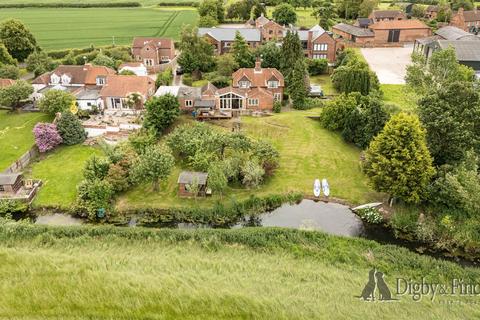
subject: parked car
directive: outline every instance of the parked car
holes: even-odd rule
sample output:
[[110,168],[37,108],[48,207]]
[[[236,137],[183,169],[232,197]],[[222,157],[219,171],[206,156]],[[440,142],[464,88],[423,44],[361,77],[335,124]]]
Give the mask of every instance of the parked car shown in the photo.
[[176,70],[176,74],[179,75],[185,74],[184,73],[183,68],[179,66],[177,66]]

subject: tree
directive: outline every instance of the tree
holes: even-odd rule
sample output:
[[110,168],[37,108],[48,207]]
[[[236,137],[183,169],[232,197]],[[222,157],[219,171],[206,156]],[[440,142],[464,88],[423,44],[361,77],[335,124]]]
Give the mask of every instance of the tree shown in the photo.
[[85,140],[87,135],[80,121],[75,115],[68,111],[61,114],[61,116],[57,123],[57,128],[58,132],[62,138],[64,144],[68,145],[72,145],[81,143]]
[[217,73],[222,76],[229,77],[231,76],[233,72],[237,70],[239,66],[237,62],[231,54],[224,54],[216,57]]
[[217,1],[215,0],[202,0],[197,8],[198,13],[200,17],[209,16],[217,20]]
[[105,66],[113,69],[114,67],[115,69],[115,61],[111,58],[101,53],[99,53],[92,61],[93,64],[96,65],[101,66]]
[[4,44],[11,56],[21,62],[23,62],[31,53],[35,51],[38,47],[36,40],[33,35],[25,26],[21,21],[14,19],[10,19],[5,21],[0,24],[0,41]]
[[9,107],[7,108],[15,109],[20,107],[22,102],[27,99],[34,91],[32,85],[22,80],[19,80],[10,86],[5,87],[0,89],[0,106]]
[[257,187],[262,183],[265,172],[263,168],[257,163],[253,161],[249,160],[247,160],[241,167],[241,175],[243,176],[242,183],[245,186],[249,188],[253,188]]
[[105,179],[111,186],[114,192],[121,192],[127,190],[130,186],[128,177],[128,173],[122,165],[118,164],[110,164],[109,169]]
[[227,13],[226,17],[229,19],[234,19],[246,21],[246,20],[250,19],[251,13],[252,13],[252,9],[256,1],[252,0],[240,0],[242,1],[237,1],[232,3],[227,9]]
[[240,68],[250,68],[254,66],[255,58],[249,47],[248,43],[245,40],[241,35],[238,30],[235,35],[234,41],[232,45],[232,54],[236,62]]
[[157,74],[157,76],[155,84],[157,88],[161,86],[170,86],[173,80],[173,73],[171,68],[168,68],[162,72]]
[[108,173],[110,165],[110,161],[106,158],[100,158],[94,155],[87,160],[84,167],[83,174],[84,177],[87,181],[102,180],[105,178]]
[[422,95],[433,89],[439,89],[450,83],[457,81],[472,82],[475,78],[474,70],[458,63],[455,51],[452,47],[444,50],[435,51],[430,58],[428,62],[423,55],[416,53],[412,54],[412,64],[407,66],[406,75],[406,82],[409,88],[411,89],[416,93]]
[[35,142],[40,152],[45,152],[53,149],[62,142],[62,139],[58,132],[55,124],[47,123],[37,123],[34,128],[33,131],[35,139]]
[[42,74],[55,68],[55,64],[52,58],[50,58],[46,52],[42,51],[36,51],[30,54],[26,60],[27,71],[33,72],[36,77]]
[[45,93],[43,97],[39,102],[39,109],[43,112],[49,114],[53,116],[59,112],[63,112],[69,109],[75,101],[75,97],[69,92],[64,91],[60,90],[50,90]]
[[208,15],[206,16],[200,16],[199,20],[198,21],[198,26],[200,27],[209,28],[217,26],[220,23],[213,17]]
[[158,97],[154,97],[149,100],[145,103],[145,107],[146,111],[144,121],[144,128],[150,128],[155,131],[156,135],[160,136],[164,130],[170,126],[175,120],[178,116],[180,112],[178,99],[174,96],[170,94],[168,94]]
[[377,8],[379,1],[377,0],[363,0],[360,5],[359,7],[359,11],[358,13],[359,17],[368,17],[372,12],[375,8]]
[[262,65],[263,68],[273,68],[280,69],[280,64],[282,52],[281,48],[277,45],[275,41],[270,41],[258,47],[255,55],[261,57]]
[[[132,71],[127,69],[122,70],[119,74],[120,75],[136,75],[135,72]],[[157,81],[158,79],[158,74],[157,76]]]
[[192,73],[205,72],[210,70],[214,65],[213,47],[202,37],[198,37],[197,29],[187,26],[182,31],[180,45],[181,52],[178,58],[178,63],[186,73]]
[[0,65],[0,78],[7,79],[12,79],[14,80],[19,79],[20,75],[20,72],[18,67],[14,65]]
[[313,7],[314,7],[313,11],[312,16],[316,17],[319,21],[319,25],[326,30],[335,24],[334,20],[336,16],[335,7],[332,1],[326,0],[320,0],[313,3]]
[[287,80],[288,81],[290,74],[294,67],[297,61],[303,59],[304,57],[302,46],[299,37],[297,33],[288,30],[283,40],[282,49],[281,47],[282,52],[280,62],[281,71]]
[[268,142],[262,140],[254,144],[253,149],[253,157],[257,158],[265,172],[265,176],[272,176],[275,169],[279,166],[280,153]]
[[264,4],[257,1],[253,7],[252,12],[252,19],[256,19],[263,15],[266,16],[267,14],[266,6]]
[[289,81],[288,82],[288,92],[293,102],[293,107],[296,109],[305,109],[305,104],[306,98],[309,92],[308,81],[308,75],[305,64],[304,59],[299,59],[296,63]]
[[283,3],[276,6],[272,14],[273,19],[278,23],[281,25],[284,25],[295,24],[297,20],[297,16],[295,10],[290,4],[286,3]]
[[169,176],[174,164],[174,158],[169,149],[158,145],[154,145],[147,148],[144,153],[140,155],[133,168],[133,175],[135,180],[139,182],[141,181],[152,182],[154,191],[159,191],[159,182]]
[[94,220],[97,218],[98,210],[103,208],[108,213],[111,208],[111,202],[114,195],[114,191],[111,185],[107,181],[95,179],[91,181],[84,180],[80,183],[77,188],[77,200],[80,206],[84,207],[86,209],[88,216],[89,220]]
[[364,169],[371,182],[376,191],[385,192],[408,203],[418,203],[425,197],[428,185],[435,171],[432,165],[432,159],[427,148],[425,138],[425,132],[422,128],[418,117],[404,113],[399,113],[390,119],[381,133],[374,138],[366,152],[365,157]]
[[429,149],[437,165],[457,163],[465,158],[466,152],[473,148],[480,155],[480,94],[475,85],[469,82],[459,82],[457,81],[432,90],[419,101],[419,115],[421,120],[427,131],[427,138]]
[[16,61],[10,54],[4,44],[0,41],[0,65],[16,65]]
[[472,1],[470,0],[453,0],[451,3],[452,10],[454,11],[458,11],[459,8],[462,8],[467,11],[472,10],[474,9],[474,5]]
[[375,73],[371,71],[367,63],[356,59],[351,59],[347,64],[336,68],[332,75],[332,82],[334,87],[340,92],[348,93],[353,92],[359,92],[364,95],[367,95],[371,92],[379,89],[379,84],[378,79]]
[[336,2],[336,6],[338,15],[342,18],[349,19],[355,19],[359,16],[360,8],[361,3],[362,5],[363,0],[337,0]]
[[212,163],[209,168],[208,171],[208,186],[214,193],[218,193],[222,198],[223,192],[227,187],[228,181],[224,171],[222,164],[217,162],[218,163]]
[[318,75],[320,75],[326,73],[328,69],[328,60],[326,59],[308,59],[306,60],[308,71],[308,73],[313,76]]
[[415,4],[412,8],[412,16],[418,18],[423,18],[425,15],[425,7],[422,6],[422,5]]

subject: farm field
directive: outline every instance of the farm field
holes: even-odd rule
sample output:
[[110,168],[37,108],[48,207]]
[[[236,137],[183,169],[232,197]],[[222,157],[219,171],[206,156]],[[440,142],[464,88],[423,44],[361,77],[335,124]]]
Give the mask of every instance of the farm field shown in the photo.
[[4,110],[0,110],[0,148],[1,152],[0,161],[0,172],[4,170],[13,162],[30,149],[34,143],[34,137],[32,132],[33,128],[37,122],[47,122],[52,121],[50,117],[42,113],[10,113]]
[[[395,278],[413,279],[419,282],[423,277],[431,283],[447,283],[454,278],[474,282],[480,275],[478,269],[461,267],[452,263],[432,259],[395,246],[384,246],[374,242],[361,239],[336,237],[317,232],[268,228],[253,228],[237,230],[181,230],[105,227],[44,227],[10,222],[0,224],[0,288],[4,288],[0,302],[1,315],[6,319],[249,319],[386,319],[474,319],[480,316],[477,304],[478,297],[436,296],[433,302],[428,294],[419,301],[413,301],[412,296],[395,296]],[[385,273],[385,280],[397,301],[389,302],[365,302],[358,298],[368,279],[368,271],[374,267]]]
[[[307,116],[316,116],[320,113],[320,109],[314,109],[307,111],[296,111],[286,112],[267,117],[242,117],[241,122],[242,131],[254,138],[270,140],[280,152],[280,165],[273,177],[268,180],[258,189],[253,190],[228,188],[223,198],[227,201],[231,197],[238,199],[246,198],[251,194],[259,195],[278,194],[293,191],[299,191],[308,194],[312,193],[312,186],[315,178],[327,178],[330,183],[332,197],[340,198],[355,204],[378,200],[380,196],[367,186],[367,180],[361,171],[360,164],[360,150],[354,146],[346,144],[338,134],[322,129],[318,121],[307,118]],[[220,198],[216,196],[196,200],[182,199],[177,196],[177,179],[181,169],[177,167],[166,182],[162,184],[159,192],[153,192],[150,184],[137,187],[121,196],[117,202],[119,208],[145,207],[145,205],[157,207],[163,207],[196,205],[200,206],[211,205]]]
[[72,146],[61,146],[52,152],[47,153],[44,158],[39,161],[32,164],[27,175],[37,179],[41,179],[43,184],[34,201],[34,206],[48,206],[67,207],[75,201],[77,184],[83,179],[82,174],[86,160],[95,154],[102,154],[99,149],[82,145],[76,145]]
[[41,47],[47,50],[88,47],[92,44],[96,46],[110,45],[114,41],[120,45],[130,44],[134,36],[164,36],[179,39],[181,29],[184,24],[195,24],[197,20],[197,13],[195,9],[183,7],[179,8],[87,8],[83,9],[61,8],[0,9],[0,21],[10,18],[20,19],[30,29],[37,39]]
[[[162,0],[82,0],[81,3],[116,3],[133,2],[137,2],[144,6],[155,6],[160,3],[165,2],[173,2],[169,0],[168,1]],[[2,0],[2,4],[25,4],[34,3],[37,1],[31,0]],[[79,3],[79,0],[41,0],[40,3]],[[196,0],[175,0],[175,2],[180,4],[184,2],[191,2]]]

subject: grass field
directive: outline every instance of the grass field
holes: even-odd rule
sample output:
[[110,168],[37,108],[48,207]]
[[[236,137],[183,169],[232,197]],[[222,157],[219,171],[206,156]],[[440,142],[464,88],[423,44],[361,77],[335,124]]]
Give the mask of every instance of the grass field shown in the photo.
[[32,131],[33,128],[37,122],[47,122],[52,121],[50,117],[42,113],[10,113],[4,110],[0,110],[0,172],[7,168],[12,163],[33,146],[34,142],[34,137]]
[[454,277],[461,279],[479,279],[479,269],[464,269],[451,263],[437,261],[393,246],[382,246],[372,241],[334,237],[316,232],[272,229],[214,230],[190,231],[89,227],[50,228],[9,223],[0,225],[0,287],[2,291],[0,302],[0,313],[4,319],[240,319],[396,319],[474,319],[480,317],[478,297],[462,298],[437,296],[433,303],[428,296],[415,303],[410,296],[398,296],[399,301],[374,303],[361,301],[358,297],[368,279],[368,271],[374,266],[386,274],[385,279],[391,291],[395,292],[395,278],[402,277],[419,281],[423,277],[432,282],[447,283]]
[[[296,9],[297,17],[297,21],[296,25],[300,27],[310,28],[315,25],[318,24],[318,20],[314,17],[312,15],[313,9],[311,8],[304,9],[304,8],[299,7]],[[271,18],[273,13],[274,7],[267,7],[267,16]]]
[[[346,144],[338,134],[323,129],[317,121],[307,118],[308,115],[317,116],[320,109],[315,109],[308,111],[297,111],[287,112],[268,117],[242,117],[242,131],[251,136],[269,140],[277,147],[281,155],[280,166],[272,178],[257,190],[237,189],[228,188],[224,198],[234,197],[238,199],[247,198],[250,194],[261,195],[298,191],[311,194],[314,178],[327,178],[330,182],[331,196],[347,200],[353,203],[362,203],[379,199],[379,195],[375,193],[368,187],[366,178],[361,171],[359,162],[360,150],[353,146]],[[192,205],[195,200],[180,199],[177,195],[177,179],[181,168],[177,168],[162,186],[159,192],[153,192],[150,185],[144,185],[136,188],[121,196],[117,204],[119,208],[145,207],[145,205],[157,207],[167,207],[181,205]],[[206,199],[200,199],[196,200],[196,205],[211,205],[214,201],[219,199],[217,195]]]
[[[173,2],[169,0],[165,1],[166,0],[82,0],[81,3],[116,3],[133,2],[137,2],[144,6],[155,6],[160,3],[165,2]],[[37,1],[31,0],[1,0],[2,4],[15,4],[34,3]],[[41,3],[79,3],[79,0],[41,0]],[[193,0],[175,0],[175,2],[180,4],[187,1],[190,2]]]
[[332,95],[337,95],[338,93],[335,88],[334,88],[332,83],[331,76],[327,74],[324,75],[314,76],[309,77],[312,84],[316,84],[320,85],[325,95],[329,96]]
[[73,203],[76,197],[76,186],[82,179],[82,172],[86,160],[90,158],[93,154],[101,154],[100,150],[95,148],[81,145],[73,146],[62,146],[49,153],[40,161],[36,162],[31,165],[31,169],[28,175],[34,178],[42,180],[43,184],[39,192],[34,201],[34,206],[54,206],[67,207]]
[[25,9],[0,9],[0,21],[9,18],[19,19],[27,25],[35,36],[42,47],[47,50],[58,49],[87,47],[92,44],[99,46],[111,44],[115,36],[115,43],[121,45],[130,44],[134,36],[163,36],[178,39],[183,24],[196,24],[197,18],[197,11],[193,8],[111,8],[65,9],[50,9],[29,8]]
[[380,87],[384,94],[384,101],[389,104],[393,104],[399,107],[403,111],[415,112],[417,107],[415,100],[405,89],[405,85],[387,84],[381,84]]

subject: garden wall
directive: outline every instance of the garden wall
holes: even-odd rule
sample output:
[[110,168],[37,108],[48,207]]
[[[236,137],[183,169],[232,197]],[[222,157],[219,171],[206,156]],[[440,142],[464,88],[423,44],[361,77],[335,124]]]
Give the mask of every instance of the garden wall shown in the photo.
[[34,146],[20,157],[6,169],[3,173],[12,173],[20,171],[29,165],[30,161],[34,158],[38,156],[38,150],[36,146],[34,144]]

